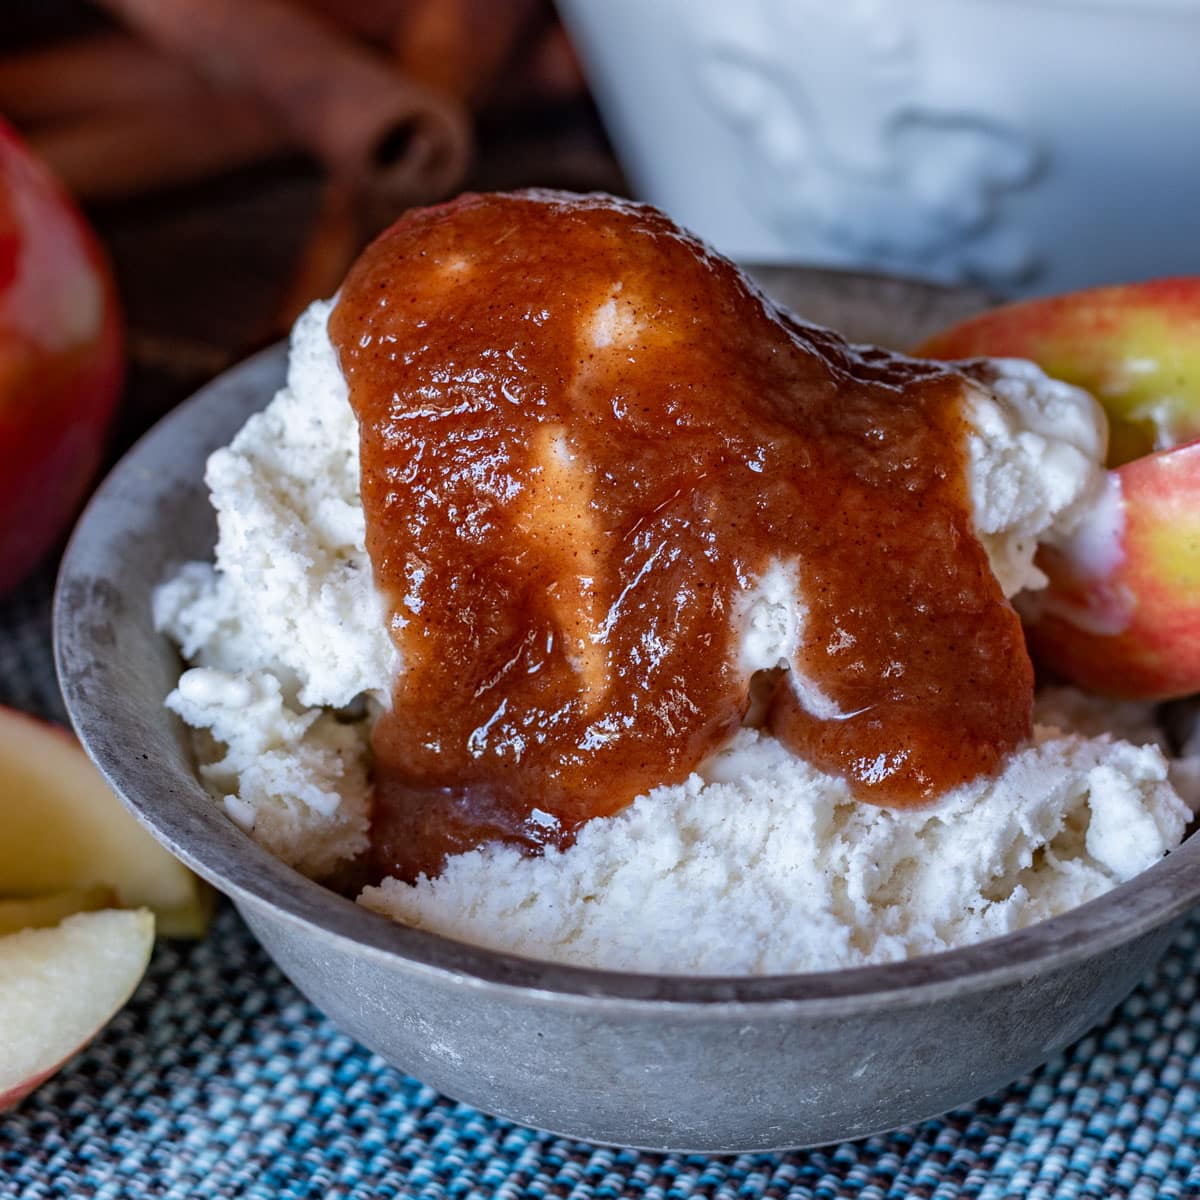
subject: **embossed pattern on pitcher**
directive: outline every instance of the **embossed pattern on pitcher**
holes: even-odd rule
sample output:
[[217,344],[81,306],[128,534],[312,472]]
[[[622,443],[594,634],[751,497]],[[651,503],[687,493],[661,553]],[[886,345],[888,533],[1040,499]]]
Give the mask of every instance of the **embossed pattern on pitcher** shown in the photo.
[[921,46],[899,6],[887,0],[753,0],[725,19],[699,25],[693,72],[703,102],[737,132],[746,173],[743,190],[746,204],[787,242],[816,229],[829,246],[862,265],[1003,287],[1032,279],[1044,265],[1038,247],[1005,216],[1005,198],[1037,181],[1046,157],[1031,135],[963,105],[951,108],[925,98]]

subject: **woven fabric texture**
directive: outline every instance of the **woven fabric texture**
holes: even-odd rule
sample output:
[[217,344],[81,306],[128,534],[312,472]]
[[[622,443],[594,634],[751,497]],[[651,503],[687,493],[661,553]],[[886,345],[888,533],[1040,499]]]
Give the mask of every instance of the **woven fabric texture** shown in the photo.
[[[1106,1023],[1039,1071],[975,1105],[888,1135],[815,1151],[720,1158],[654,1155],[571,1142],[511,1125],[445,1099],[366,1052],[316,1012],[274,968],[231,909],[224,908],[203,943],[161,943],[136,997],[87,1050],[0,1122],[0,1196],[41,1200],[246,1197],[254,1200],[530,1197],[597,1200],[619,1197],[808,1200],[930,1198],[1139,1200],[1200,1198],[1200,1006],[1196,982],[1200,956],[1200,917],[1192,918],[1160,966]],[[50,578],[46,574],[0,607],[0,702],[62,720],[49,647]]]

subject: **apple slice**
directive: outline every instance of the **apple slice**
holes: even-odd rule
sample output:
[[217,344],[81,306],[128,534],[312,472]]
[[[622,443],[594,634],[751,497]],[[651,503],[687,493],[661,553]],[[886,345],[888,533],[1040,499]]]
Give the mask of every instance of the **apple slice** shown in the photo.
[[1036,560],[1051,580],[1047,590],[1025,594],[1019,601],[1032,653],[1059,673],[1088,690],[1148,700],[1178,697],[1200,690],[1200,441],[1141,458],[1110,473],[1108,497],[1090,513],[1067,546],[1041,549]]
[[1040,550],[1037,562],[1050,579],[1048,589],[1019,599],[1032,652],[1039,661],[1084,688],[1133,699],[1168,699],[1200,691],[1200,386],[1200,276],[1092,289],[1000,307],[946,330],[925,342],[916,353],[942,358],[1017,356],[1031,359],[1053,376],[1089,389],[1104,406],[1110,422],[1108,495],[1067,547]]
[[1109,465],[1116,466],[1155,451],[1200,438],[1200,277],[1184,277],[1092,289],[1002,306],[954,326],[926,341],[915,353],[928,357],[955,359],[982,356],[1027,358],[1037,363],[1051,376],[1089,389],[1103,405],[1110,419]]
[[211,907],[211,891],[152,838],[125,809],[69,733],[11,710],[0,709],[0,894],[30,896],[102,885],[115,889],[119,904],[128,907],[146,905],[159,915],[159,931],[168,936],[202,936]]
[[116,891],[106,886],[99,885],[90,887],[57,892],[42,896],[16,899],[0,899],[0,936],[26,929],[55,926],[68,916],[79,912],[94,911],[115,906],[117,902]]
[[154,937],[154,916],[147,910],[130,911],[106,910],[72,915],[53,928],[27,930],[0,938],[0,1112],[14,1105],[59,1068],[67,1058],[91,1040],[132,995],[148,964]]

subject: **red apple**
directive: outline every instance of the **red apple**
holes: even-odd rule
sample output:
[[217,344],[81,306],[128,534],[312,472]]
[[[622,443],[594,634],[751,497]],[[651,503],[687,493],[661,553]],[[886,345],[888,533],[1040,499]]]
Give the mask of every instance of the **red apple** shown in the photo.
[[1043,547],[1036,560],[1051,580],[1048,589],[1027,594],[1019,601],[1032,653],[1060,674],[1089,690],[1130,698],[1165,699],[1200,691],[1200,438],[1184,446],[1143,457],[1111,472],[1108,499],[1090,514],[1069,545],[1062,548]]
[[52,546],[70,522],[98,468],[118,396],[123,370],[123,337],[113,279],[99,245],[65,191],[4,122],[0,120],[0,594],[16,584]]
[[1165,699],[1200,692],[1200,278],[1183,278],[1097,289],[1006,306],[963,323],[927,341],[917,352],[934,357],[1018,356],[1032,359],[1050,374],[1089,389],[1105,407],[1112,430],[1108,495],[1066,547],[1041,549],[1037,561],[1051,580],[1046,590],[1025,595],[1019,602],[1034,655],[1062,676],[1090,690],[1137,699]]
[[1092,289],[1002,306],[960,323],[926,341],[915,353],[928,357],[954,359],[982,356],[1027,358],[1037,363],[1051,376],[1087,388],[1103,404],[1110,421],[1109,465],[1117,466],[1151,452],[1200,438],[1200,277],[1183,277]]
[[168,936],[203,937],[212,905],[211,890],[157,842],[123,806],[69,732],[0,707],[0,897],[49,898],[52,893],[87,893],[98,888],[115,893],[115,904],[150,907],[157,914],[159,932]]
[[52,928],[29,929],[0,938],[0,1112],[14,1105],[52,1074],[101,1029],[130,997],[146,969],[154,939],[154,916],[148,911],[105,910],[75,914]]

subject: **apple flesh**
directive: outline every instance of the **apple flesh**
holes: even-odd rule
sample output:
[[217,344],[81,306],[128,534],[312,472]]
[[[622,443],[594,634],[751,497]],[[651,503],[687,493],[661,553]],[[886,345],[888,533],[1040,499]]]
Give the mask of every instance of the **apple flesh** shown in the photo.
[[12,899],[0,899],[0,936],[32,928],[42,928],[56,925],[68,916],[79,912],[94,911],[115,906],[118,899],[113,889],[103,886],[93,886],[28,898]]
[[13,1106],[60,1067],[74,1053],[85,1045],[129,999],[147,967],[154,939],[154,917],[149,911],[106,910],[72,915],[53,928],[30,929],[0,938],[0,1111]]
[[0,120],[0,594],[14,586],[43,556],[68,526],[98,469],[118,397],[123,370],[123,337],[113,278],[97,242],[67,194],[6,123]]
[[1088,389],[1104,406],[1110,422],[1109,466],[1117,466],[1153,452],[1200,438],[1200,277],[1183,277],[1092,289],[1002,306],[960,323],[926,341],[915,353],[933,358],[1018,357],[1032,360],[1053,377]]
[[1001,307],[959,324],[924,343],[917,353],[949,359],[1016,356],[1032,359],[1049,374],[1088,389],[1104,406],[1110,426],[1108,493],[1067,546],[1040,549],[1037,561],[1050,580],[1047,588],[1018,600],[1034,658],[1068,680],[1090,690],[1130,699],[1163,700],[1200,692],[1200,276],[1094,289]]
[[211,890],[166,851],[126,810],[69,733],[11,710],[0,709],[0,895],[25,897],[92,887],[106,887],[115,891],[120,906],[147,906],[159,914],[159,931],[169,936],[202,936],[211,908]]

